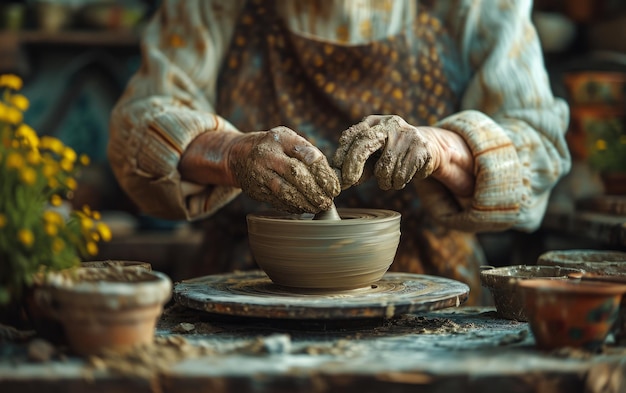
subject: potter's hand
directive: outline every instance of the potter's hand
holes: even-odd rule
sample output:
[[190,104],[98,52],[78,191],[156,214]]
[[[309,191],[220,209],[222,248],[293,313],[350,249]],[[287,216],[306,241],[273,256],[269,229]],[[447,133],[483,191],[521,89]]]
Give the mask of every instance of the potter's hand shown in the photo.
[[281,210],[294,213],[316,213],[330,208],[333,202],[333,198],[339,194],[341,188],[336,174],[321,151],[306,140],[287,127],[277,127],[265,132],[256,132],[243,134],[233,143],[229,153],[228,168],[235,183],[251,198],[268,203]]
[[[367,117],[361,122],[344,131],[339,141],[339,146],[333,158],[333,166],[339,168],[341,173],[341,184],[344,189],[363,182],[373,173],[377,180],[379,187],[384,190],[404,188],[413,178],[423,179],[431,175],[443,183],[454,193],[460,196],[469,196],[473,191],[474,184],[473,167],[473,159],[469,148],[460,136],[450,131],[432,127],[414,127],[398,116],[384,115],[373,115]],[[368,159],[375,155],[373,161]],[[373,169],[368,167],[373,165]]]

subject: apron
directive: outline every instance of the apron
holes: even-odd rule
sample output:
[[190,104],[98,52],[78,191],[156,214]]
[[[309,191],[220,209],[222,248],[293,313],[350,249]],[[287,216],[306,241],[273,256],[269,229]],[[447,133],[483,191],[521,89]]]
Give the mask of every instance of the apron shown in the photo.
[[[288,30],[274,10],[274,1],[249,1],[241,13],[219,75],[217,112],[243,132],[266,130],[279,125],[287,126],[306,138],[330,158],[334,153],[341,132],[371,114],[397,114],[413,125],[430,125],[458,110],[458,99],[466,82],[454,69],[459,63],[457,50],[442,20],[431,13],[428,5],[420,4],[415,22],[399,34],[364,45],[343,45],[302,36]],[[336,207],[381,208],[401,212],[401,239],[397,254],[390,270],[444,276],[467,283],[471,287],[469,304],[477,304],[481,295],[478,268],[485,260],[475,235],[443,228],[434,224],[421,208],[415,192],[419,182],[412,182],[400,191],[381,191],[373,179],[363,184],[343,191],[335,200]],[[206,227],[205,260],[195,273],[199,275],[257,268],[248,249],[245,215],[249,212],[267,210],[267,206],[241,195],[202,224]]]

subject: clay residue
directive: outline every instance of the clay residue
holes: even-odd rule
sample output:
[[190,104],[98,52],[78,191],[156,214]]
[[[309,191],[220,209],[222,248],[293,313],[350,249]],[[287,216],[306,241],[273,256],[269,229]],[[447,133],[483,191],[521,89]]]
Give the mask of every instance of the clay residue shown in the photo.
[[146,345],[135,347],[132,351],[125,353],[121,353],[113,351],[104,353],[98,356],[90,356],[87,360],[87,366],[86,377],[89,377],[92,372],[96,370],[101,370],[126,375],[134,375],[142,377],[149,377],[168,370],[175,364],[187,359],[195,358],[215,354],[215,350],[210,347],[198,344],[193,344],[181,336],[175,335],[165,337],[156,337],[153,343]]
[[475,325],[471,323],[461,325],[448,318],[429,318],[406,314],[399,317],[388,320],[383,327],[376,329],[381,332],[382,332],[399,327],[406,328],[410,328],[412,333],[421,334],[430,334],[434,335],[439,334],[457,334],[466,333],[476,329]]

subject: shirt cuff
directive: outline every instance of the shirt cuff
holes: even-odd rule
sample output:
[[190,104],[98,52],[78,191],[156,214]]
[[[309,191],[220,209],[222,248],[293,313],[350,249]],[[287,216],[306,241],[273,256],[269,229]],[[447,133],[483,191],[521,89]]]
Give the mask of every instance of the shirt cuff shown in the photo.
[[418,194],[427,209],[437,221],[448,227],[465,231],[478,232],[497,231],[512,228],[517,222],[521,213],[522,203],[530,198],[527,189],[523,187],[521,167],[515,146],[504,130],[490,117],[478,111],[467,110],[444,119],[434,126],[455,132],[462,136],[472,152],[474,159],[475,188],[473,196],[467,199],[456,198],[445,186],[433,179],[424,180],[417,186]]

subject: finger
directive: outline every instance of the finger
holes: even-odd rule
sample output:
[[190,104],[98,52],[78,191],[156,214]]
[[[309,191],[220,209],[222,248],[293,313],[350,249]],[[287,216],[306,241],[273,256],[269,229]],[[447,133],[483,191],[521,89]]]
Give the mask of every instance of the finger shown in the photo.
[[356,137],[347,153],[342,166],[342,186],[349,186],[355,184],[362,176],[366,162],[371,155],[380,149],[385,145],[386,135],[383,128],[379,125],[369,129],[363,132]]
[[[312,205],[318,210],[330,208],[332,200],[317,182],[315,177],[306,165],[294,158],[289,159],[278,163],[279,166],[275,167],[276,172],[290,185],[293,186],[298,193],[297,199],[304,199],[308,205]],[[304,202],[295,201],[300,204],[304,204]],[[309,208],[308,212],[312,212]]]
[[412,180],[416,173],[420,161],[418,157],[423,151],[416,146],[412,146],[406,150],[404,156],[397,160],[392,177],[392,187],[396,190],[402,189]]
[[311,173],[318,185],[329,198],[335,198],[341,191],[341,185],[339,179],[335,170],[329,166],[327,160],[321,160],[308,167]]
[[256,184],[252,190],[249,190],[249,195],[254,198],[269,203],[276,208],[280,210],[292,213],[301,213],[305,212],[312,213],[318,213],[321,209],[310,203],[307,199],[297,188],[278,173],[274,173],[264,184]]
[[381,124],[381,122],[393,116],[387,115],[369,115],[362,120],[369,125],[369,127],[373,127],[377,125]]
[[[328,163],[327,159],[320,150],[305,139],[283,126],[280,135],[280,141],[284,155],[282,159],[275,160],[272,165],[273,169],[302,192],[312,203],[324,207],[330,207],[331,198],[339,194],[341,189],[338,177]],[[277,153],[279,158],[282,153]]]
[[355,138],[363,132],[371,128],[365,120],[350,127],[341,134],[338,144],[338,148],[333,156],[332,163],[334,167],[341,169],[346,156],[352,145]]

